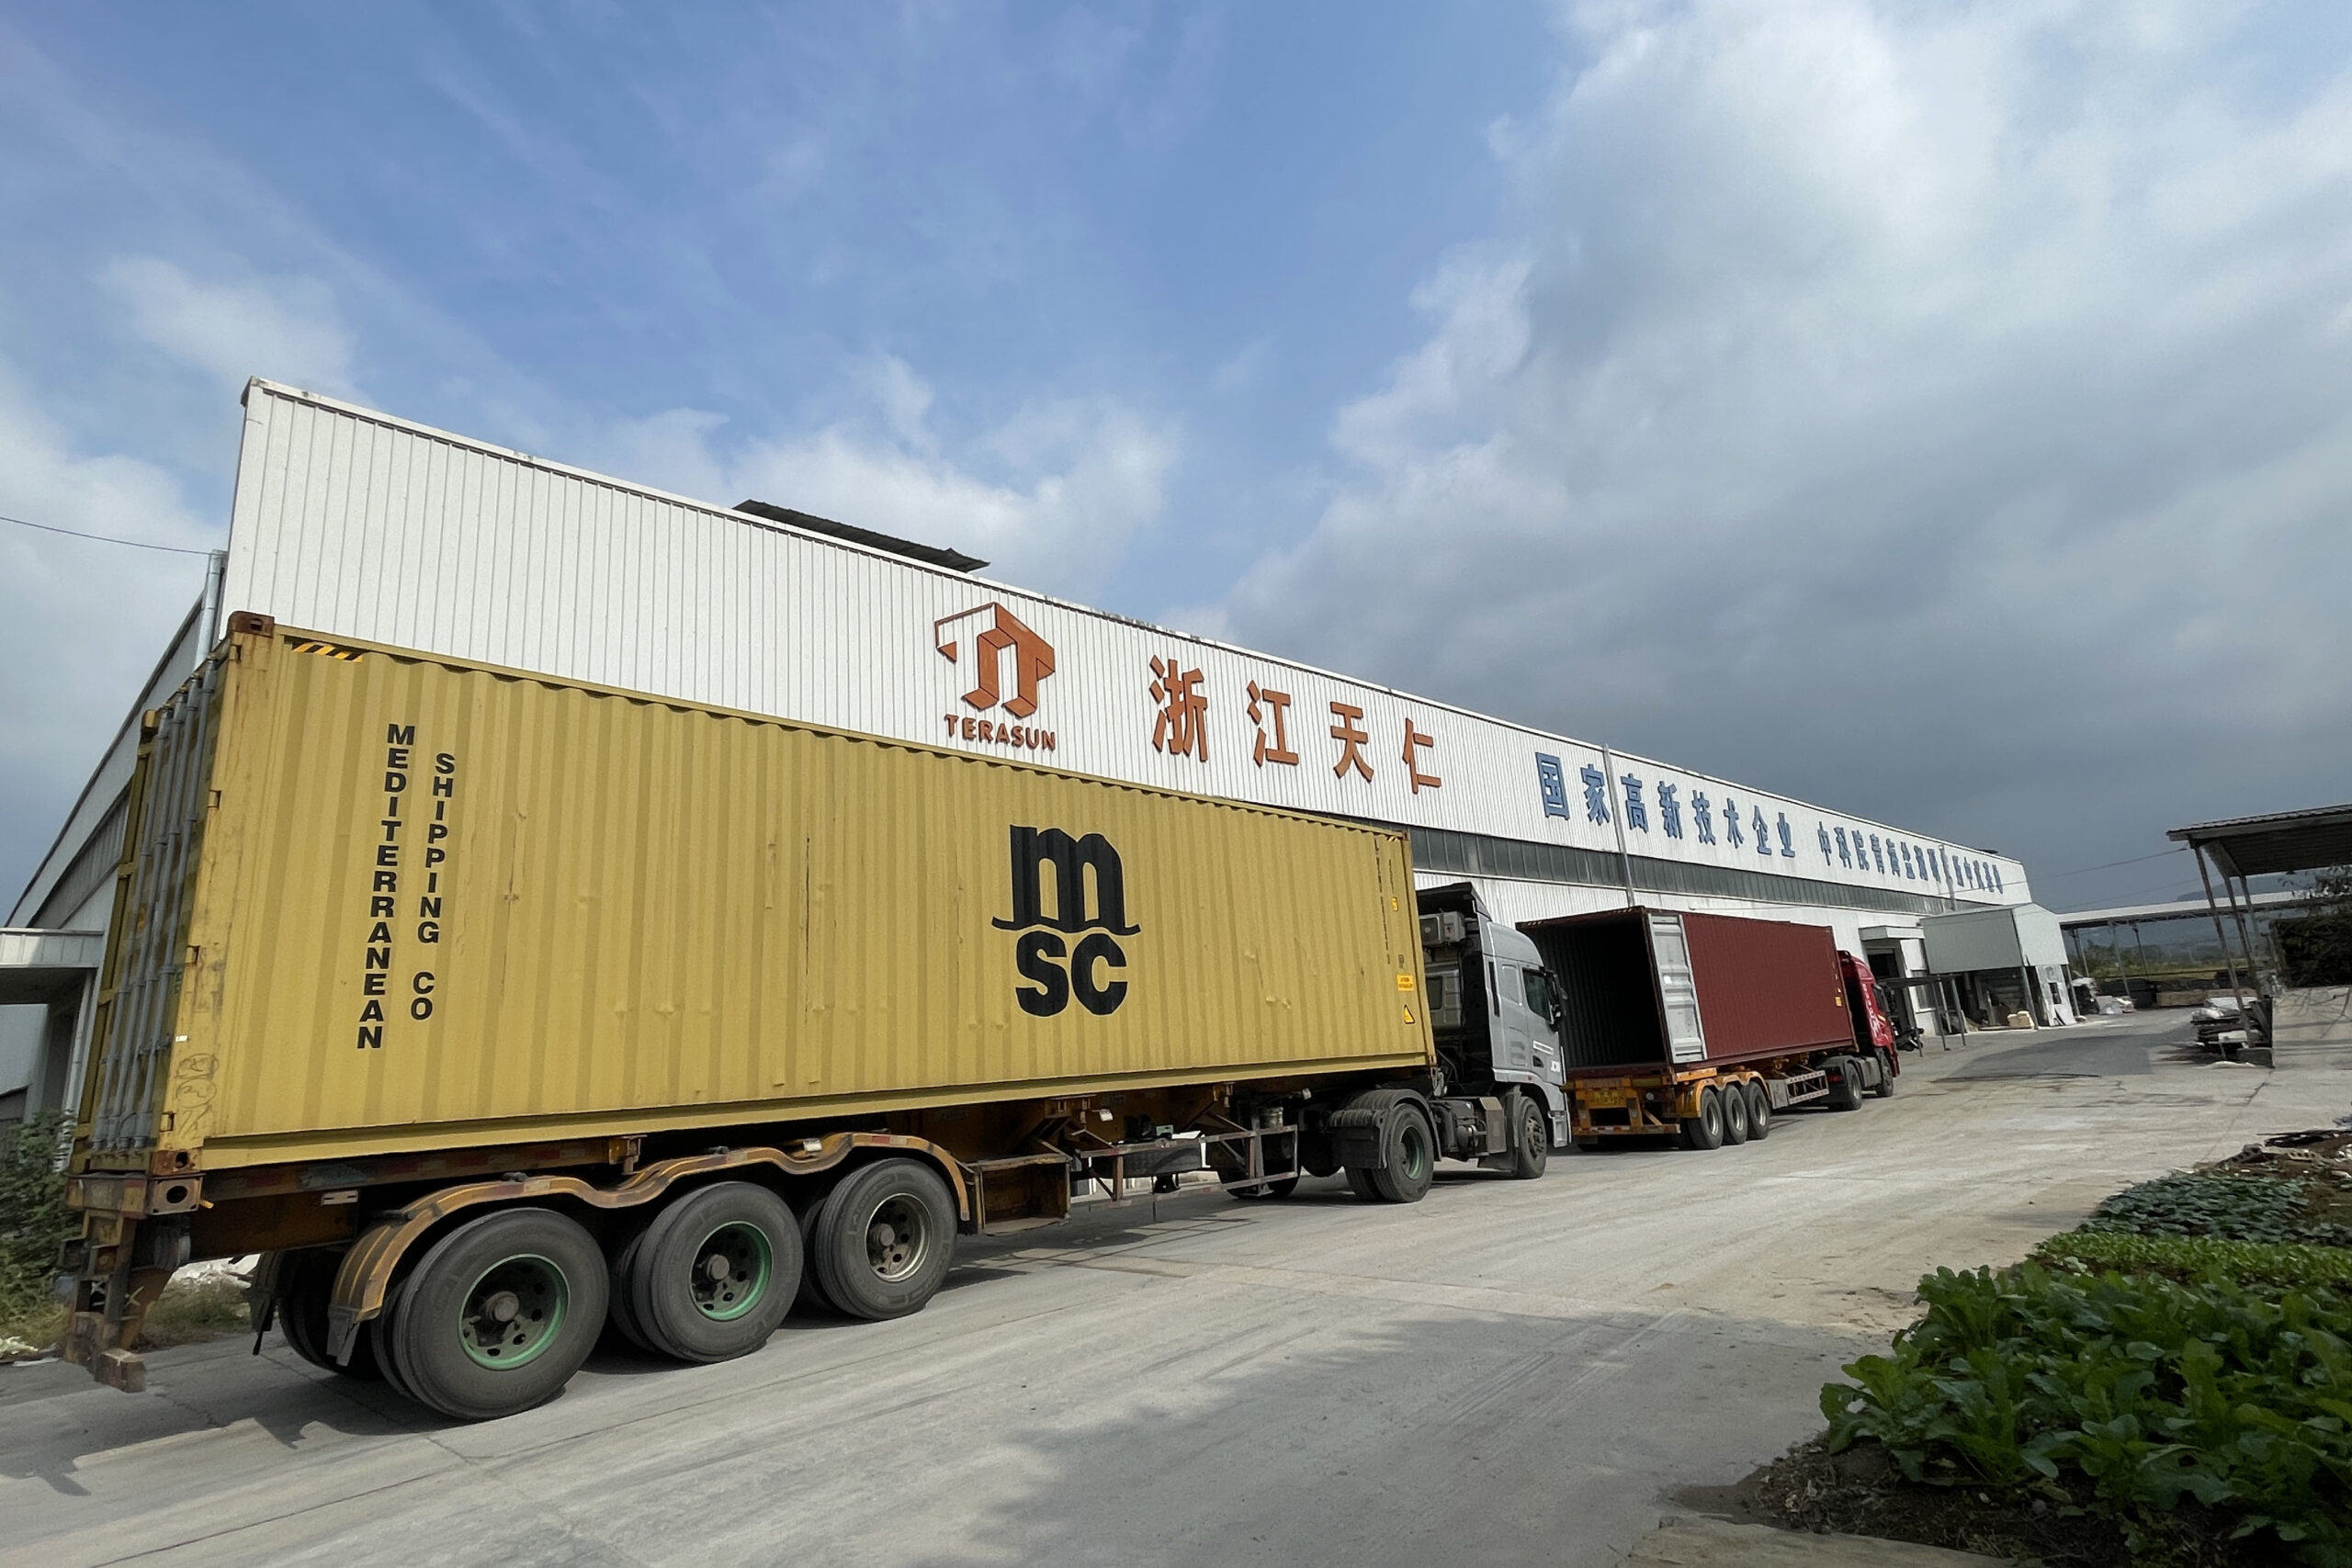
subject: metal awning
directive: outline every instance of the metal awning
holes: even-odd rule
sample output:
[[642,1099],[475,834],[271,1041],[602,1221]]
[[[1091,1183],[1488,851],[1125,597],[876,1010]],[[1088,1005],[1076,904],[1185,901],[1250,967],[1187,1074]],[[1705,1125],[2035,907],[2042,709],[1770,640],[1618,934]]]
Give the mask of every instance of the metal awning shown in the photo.
[[2352,804],[2206,822],[2168,830],[2167,838],[2189,846],[2196,857],[2215,930],[2222,942],[2241,1017],[2248,1017],[2238,956],[2233,953],[2222,917],[2222,901],[2214,893],[2207,864],[2222,873],[2222,889],[2238,932],[2247,975],[2256,973],[2256,961],[2245,915],[2253,897],[2247,878],[2352,864]]
[[2243,880],[2255,875],[2290,873],[2352,863],[2352,804],[2215,821],[2170,829],[2166,837],[2202,852],[2224,875]]
[[96,971],[104,953],[105,933],[44,930],[0,929],[0,1005],[40,1004],[78,997],[85,983]]

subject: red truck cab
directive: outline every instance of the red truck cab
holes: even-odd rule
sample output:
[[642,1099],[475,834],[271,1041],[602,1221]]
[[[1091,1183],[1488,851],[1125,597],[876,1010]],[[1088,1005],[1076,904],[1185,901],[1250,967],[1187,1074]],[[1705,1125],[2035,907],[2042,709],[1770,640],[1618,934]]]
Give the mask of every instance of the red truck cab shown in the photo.
[[1838,958],[1857,1045],[1869,1049],[1880,1058],[1890,1080],[1899,1074],[1898,1032],[1884,1008],[1876,978],[1866,961],[1841,949]]

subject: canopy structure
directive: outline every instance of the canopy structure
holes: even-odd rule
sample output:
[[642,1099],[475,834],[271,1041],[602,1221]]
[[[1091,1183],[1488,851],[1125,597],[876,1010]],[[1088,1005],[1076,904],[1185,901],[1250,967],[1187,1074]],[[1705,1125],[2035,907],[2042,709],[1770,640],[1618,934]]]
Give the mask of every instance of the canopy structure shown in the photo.
[[2254,952],[2245,913],[2253,897],[2246,879],[2253,875],[2285,874],[2352,863],[2352,804],[2206,822],[2167,830],[2168,839],[2188,845],[2195,853],[2216,931],[2230,960],[2233,988],[2239,1000],[2241,1019],[2247,1019],[2237,953],[2232,951],[2207,864],[2219,871],[2239,938],[2249,978],[2254,969]]
[[2352,863],[2352,804],[2201,823],[2170,829],[2166,837],[2199,851],[2227,878],[2297,872]]

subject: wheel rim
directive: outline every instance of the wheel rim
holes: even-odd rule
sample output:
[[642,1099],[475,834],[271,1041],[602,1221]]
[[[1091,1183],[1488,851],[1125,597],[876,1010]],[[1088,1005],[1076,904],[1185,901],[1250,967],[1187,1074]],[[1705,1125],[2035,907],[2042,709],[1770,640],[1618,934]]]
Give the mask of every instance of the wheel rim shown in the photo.
[[458,1336],[470,1361],[486,1368],[502,1371],[526,1365],[542,1354],[557,1338],[569,1305],[569,1283],[561,1269],[550,1260],[534,1254],[502,1259],[479,1277],[466,1293],[458,1313]]
[[1421,1179],[1428,1168],[1427,1137],[1417,1118],[1411,1118],[1406,1122],[1401,1138],[1402,1168],[1407,1180],[1417,1182]]
[[724,1224],[707,1236],[695,1251],[690,1294],[697,1310],[707,1318],[720,1322],[731,1321],[753,1310],[766,1295],[773,1272],[773,1250],[767,1235],[756,1225],[742,1221]]
[[899,1195],[887,1199],[876,1208],[866,1225],[867,1261],[877,1278],[894,1283],[918,1274],[927,1258],[930,1240],[929,1216],[922,1204],[910,1196]]

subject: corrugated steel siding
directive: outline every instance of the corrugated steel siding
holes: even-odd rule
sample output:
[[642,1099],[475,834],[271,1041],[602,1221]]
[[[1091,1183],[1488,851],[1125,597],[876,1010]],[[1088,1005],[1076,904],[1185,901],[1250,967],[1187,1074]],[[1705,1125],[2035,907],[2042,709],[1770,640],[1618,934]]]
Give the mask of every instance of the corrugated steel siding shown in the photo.
[[1682,917],[1700,996],[1709,1061],[1723,1062],[1780,1052],[1850,1043],[1853,1038],[1833,935],[1823,927],[1688,912]]
[[128,899],[119,895],[112,913],[95,1030],[98,1055],[84,1087],[84,1113],[95,1149],[132,1152],[156,1146],[170,1079],[177,1075],[176,1097],[193,1110],[212,1093],[214,1060],[208,1052],[177,1049],[190,964],[201,958],[194,935],[209,821],[209,784],[219,734],[224,660],[209,660],[158,712],[153,733],[144,737],[126,803],[131,871]]
[[[1189,793],[1518,840],[1612,858],[1622,851],[1729,871],[1942,897],[1945,883],[1829,849],[1833,830],[1863,843],[1866,826],[1804,804],[1241,649],[1235,649],[541,461],[263,383],[251,387],[223,603],[329,633],[684,700],[996,755],[1003,749],[946,733],[947,716],[984,716],[957,700],[965,688],[933,640],[933,623],[995,602],[1051,642],[1057,657],[1035,724],[1056,735],[1054,751],[1020,759]],[[1208,755],[1154,748],[1153,656],[1202,671]],[[1250,681],[1288,692],[1286,733],[1296,764],[1261,762],[1246,706]],[[1332,702],[1362,708],[1369,780],[1340,767]],[[1418,769],[1442,783],[1416,788],[1404,755],[1408,725],[1430,740]],[[1537,757],[1556,760],[1565,794],[1546,807]],[[1673,826],[1657,792],[1670,784],[1682,793]],[[1645,792],[1636,818],[1624,781],[1631,775]],[[1699,827],[1703,795],[1723,831]],[[2001,862],[2018,898],[2024,884],[2013,862]],[[1902,835],[1867,826],[1890,852]],[[1586,771],[1601,810],[1586,805]]]
[[[1399,974],[1420,973],[1403,839],[1382,832],[379,650],[355,659],[241,634],[209,786],[219,792],[197,905],[207,982],[183,999],[172,1147],[205,1145],[205,1165],[499,1139],[540,1131],[617,1131],[1314,1070],[1420,1066],[1430,1058],[1427,1026],[1400,1004]],[[1017,825],[1103,834],[1121,857],[1132,936],[1119,936],[1130,991],[1116,1011],[1035,1018],[1016,1006],[1014,964],[1009,829]],[[385,976],[381,1046],[360,1044],[368,975]],[[448,780],[442,841],[427,841],[435,777]],[[393,874],[395,918],[376,931],[379,871]],[[415,728],[404,766],[389,757],[394,726]],[[433,942],[418,898],[444,899]],[[117,1141],[138,1139],[135,1118],[110,1128]],[[160,976],[160,951],[133,966]]]

